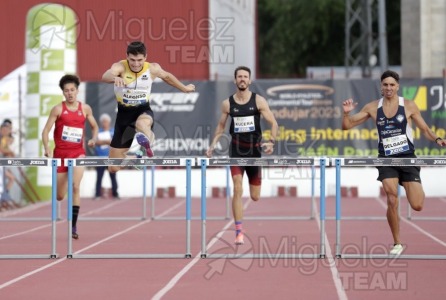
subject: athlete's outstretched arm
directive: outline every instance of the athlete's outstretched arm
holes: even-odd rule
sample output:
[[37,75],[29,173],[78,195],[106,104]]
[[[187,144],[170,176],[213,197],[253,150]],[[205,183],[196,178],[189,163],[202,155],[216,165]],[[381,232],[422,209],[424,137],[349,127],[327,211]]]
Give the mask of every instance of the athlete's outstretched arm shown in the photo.
[[229,99],[225,99],[222,104],[221,107],[221,115],[215,131],[213,139],[209,148],[206,153],[207,157],[212,157],[212,154],[215,147],[217,143],[224,131],[229,114]]
[[342,120],[342,128],[343,130],[347,130],[352,128],[363,123],[371,117],[370,110],[373,106],[373,102],[369,103],[362,108],[361,111],[353,115],[350,115],[351,111],[357,106],[357,103],[354,103],[352,99],[348,99],[343,101],[343,110],[344,112]]
[[422,133],[428,140],[436,142],[438,145],[442,146],[446,146],[446,141],[436,135],[426,123],[421,114],[416,104],[412,101],[405,101],[405,106],[409,108],[411,112],[411,118]]
[[119,76],[125,71],[124,65],[120,62],[116,62],[118,63],[115,63],[107,70],[105,72],[102,76],[102,80],[105,82],[109,83],[113,83],[117,86],[125,86],[123,79]]
[[174,75],[162,69],[160,65],[156,63],[151,63],[150,70],[153,75],[161,79],[168,84],[178,89],[183,92],[187,93],[196,91],[195,90],[195,86],[192,84],[185,85],[178,80]]

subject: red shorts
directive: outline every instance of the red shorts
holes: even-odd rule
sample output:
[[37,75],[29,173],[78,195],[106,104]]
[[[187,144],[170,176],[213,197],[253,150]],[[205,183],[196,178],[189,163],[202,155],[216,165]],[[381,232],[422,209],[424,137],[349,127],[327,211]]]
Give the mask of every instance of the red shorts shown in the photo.
[[231,166],[230,168],[232,177],[233,176],[238,175],[242,175],[242,178],[245,171],[247,175],[250,185],[260,186],[261,184],[261,178],[262,174],[260,166]]
[[64,165],[64,159],[85,157],[85,150],[84,148],[70,149],[56,149],[58,148],[54,149],[53,158],[57,158],[61,159],[61,166],[57,166],[57,173],[67,173],[68,171],[68,167]]

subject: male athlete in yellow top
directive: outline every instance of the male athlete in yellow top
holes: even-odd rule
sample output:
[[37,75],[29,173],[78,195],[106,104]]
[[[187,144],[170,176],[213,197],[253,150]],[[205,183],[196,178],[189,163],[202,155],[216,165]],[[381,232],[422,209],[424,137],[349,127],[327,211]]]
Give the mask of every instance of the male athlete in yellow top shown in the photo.
[[[153,112],[150,107],[149,100],[153,81],[158,77],[168,84],[186,93],[195,92],[195,86],[192,84],[184,85],[172,74],[162,69],[159,64],[146,62],[147,52],[145,45],[140,40],[129,44],[127,48],[127,58],[113,64],[102,76],[103,81],[109,83],[114,83],[114,90],[118,104],[118,109],[113,138],[110,145],[109,158],[124,158],[132,143],[134,137],[136,137],[138,143],[146,149],[147,156],[152,157],[153,153],[149,144],[154,141],[154,135],[152,129],[154,122]],[[120,170],[120,166],[109,166],[109,172],[116,172]]]

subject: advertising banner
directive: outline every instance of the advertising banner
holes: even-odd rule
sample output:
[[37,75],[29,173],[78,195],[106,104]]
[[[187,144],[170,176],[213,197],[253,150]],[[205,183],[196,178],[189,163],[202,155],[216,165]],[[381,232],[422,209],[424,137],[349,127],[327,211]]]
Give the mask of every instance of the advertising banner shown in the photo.
[[[380,80],[363,79],[359,80],[286,80],[258,80],[252,83],[250,90],[264,96],[279,125],[279,129],[274,154],[286,156],[377,156],[377,145],[378,137],[375,124],[371,119],[361,125],[347,131],[342,130],[341,125],[343,113],[341,101],[352,97],[358,104],[354,112],[358,112],[365,104],[380,97]],[[155,82],[152,91],[151,105],[155,115],[155,127],[156,141],[154,146],[155,156],[202,156],[208,148],[221,114],[221,102],[235,92],[234,82],[193,82],[196,86],[196,93],[185,94],[163,83]],[[430,128],[440,137],[446,137],[445,124],[446,113],[444,84],[442,79],[427,79],[423,80],[400,80],[399,95],[416,102],[422,116]],[[87,102],[94,108],[99,102],[98,110],[106,108],[110,111],[97,111],[94,115],[106,112],[115,115],[116,103],[111,85],[91,83],[87,90]],[[434,143],[424,138],[422,132],[412,124],[417,155],[424,156],[435,156],[444,155],[446,149],[440,148]],[[229,118],[227,124],[227,128],[214,153],[218,155],[228,155],[228,136]],[[270,127],[262,118],[263,139],[268,140],[271,134]]]

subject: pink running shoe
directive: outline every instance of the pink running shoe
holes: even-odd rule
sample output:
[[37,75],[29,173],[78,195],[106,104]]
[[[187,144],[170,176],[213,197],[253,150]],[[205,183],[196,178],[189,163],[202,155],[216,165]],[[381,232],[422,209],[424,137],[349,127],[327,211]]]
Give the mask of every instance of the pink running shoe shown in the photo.
[[154,154],[150,146],[150,141],[148,137],[144,134],[140,132],[137,132],[135,136],[138,143],[140,145],[145,148],[147,156],[149,157],[153,157],[154,155]]

